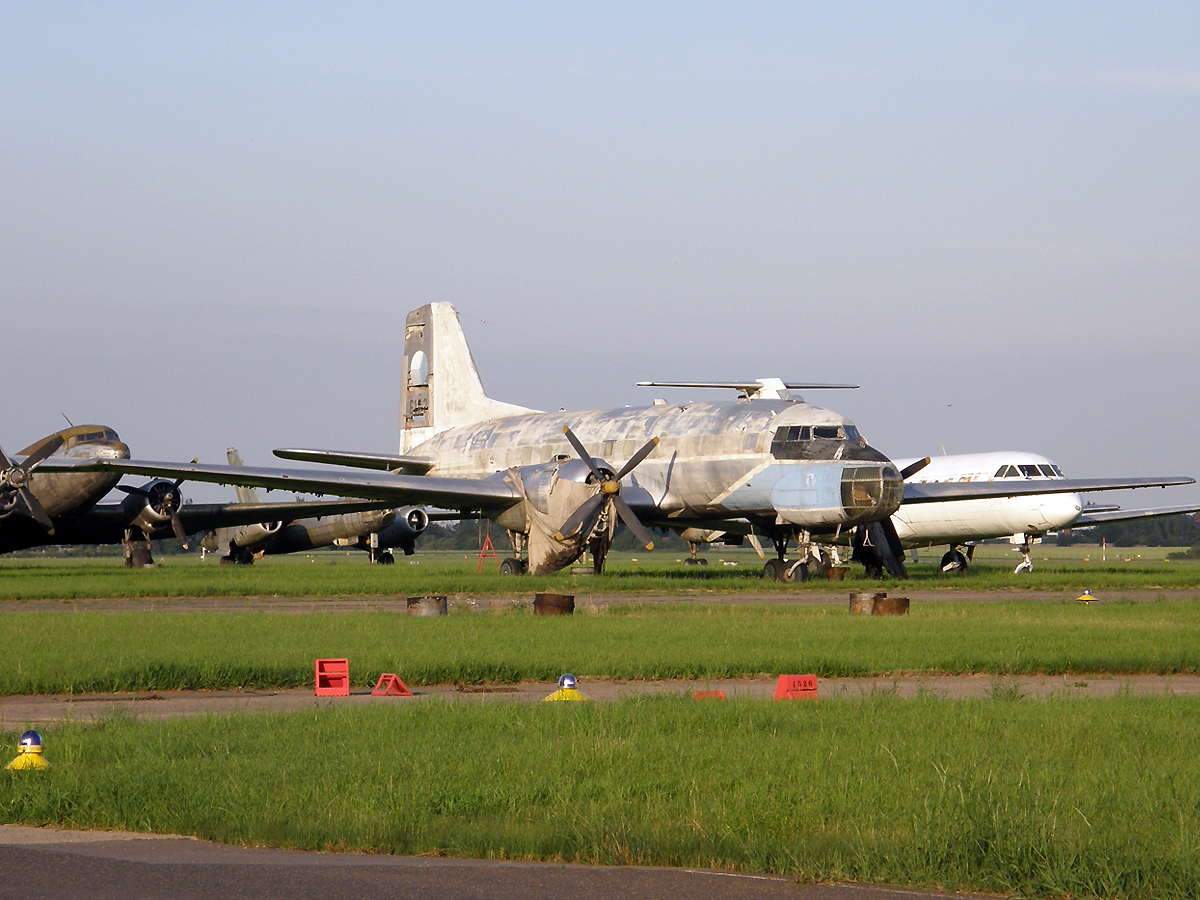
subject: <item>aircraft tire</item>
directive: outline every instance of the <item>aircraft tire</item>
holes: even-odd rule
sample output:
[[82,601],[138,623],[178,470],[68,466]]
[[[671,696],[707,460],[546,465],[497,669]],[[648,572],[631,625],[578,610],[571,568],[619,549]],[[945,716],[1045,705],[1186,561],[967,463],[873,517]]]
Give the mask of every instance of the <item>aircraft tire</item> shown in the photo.
[[507,558],[501,563],[499,572],[501,576],[512,576],[525,574],[525,565],[521,560],[514,558]]
[[684,565],[691,566],[707,566],[709,561],[705,558],[689,558],[684,560]]
[[762,573],[762,578],[765,580],[782,581],[785,568],[785,563],[777,559],[770,559],[765,563]]
[[784,576],[782,580],[788,583],[807,581],[809,576],[809,568],[806,562],[799,561],[791,563],[785,563]]
[[395,559],[393,554],[390,550],[386,550],[379,553],[376,560],[377,564],[384,565],[391,565],[395,563]]
[[966,572],[968,565],[967,557],[960,551],[956,549],[952,549],[945,554],[941,560],[941,568],[943,572],[952,574]]

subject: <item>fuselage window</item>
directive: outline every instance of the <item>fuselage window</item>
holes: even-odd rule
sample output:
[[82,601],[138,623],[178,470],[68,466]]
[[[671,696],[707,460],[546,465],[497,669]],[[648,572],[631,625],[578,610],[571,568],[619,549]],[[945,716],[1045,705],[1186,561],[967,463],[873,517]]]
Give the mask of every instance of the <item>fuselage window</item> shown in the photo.
[[1023,464],[1019,466],[1022,475],[1026,477],[1040,477],[1041,474],[1036,465],[1028,464]]
[[1052,467],[1048,465],[1043,464],[1039,464],[1038,468],[1045,477],[1051,478],[1056,477]]

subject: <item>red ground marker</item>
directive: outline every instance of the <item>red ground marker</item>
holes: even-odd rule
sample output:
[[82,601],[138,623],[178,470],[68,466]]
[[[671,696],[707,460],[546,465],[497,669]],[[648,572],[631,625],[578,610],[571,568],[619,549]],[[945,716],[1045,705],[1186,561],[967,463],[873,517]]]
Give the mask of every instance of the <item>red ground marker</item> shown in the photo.
[[774,696],[774,700],[810,699],[818,700],[817,680],[815,675],[807,674],[803,675],[780,675]]
[[694,700],[726,700],[725,693],[721,690],[714,690],[710,691],[695,691],[692,698]]
[[380,677],[375,687],[372,691],[372,696],[414,696],[404,683],[397,675],[390,673],[384,673]]
[[314,691],[316,696],[349,696],[349,671],[347,659],[315,659],[315,678]]

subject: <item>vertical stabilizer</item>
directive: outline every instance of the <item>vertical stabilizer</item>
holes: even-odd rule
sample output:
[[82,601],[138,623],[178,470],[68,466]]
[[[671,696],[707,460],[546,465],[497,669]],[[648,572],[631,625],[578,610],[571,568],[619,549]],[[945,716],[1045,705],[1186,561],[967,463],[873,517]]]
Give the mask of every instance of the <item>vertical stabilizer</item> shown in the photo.
[[490,419],[533,412],[526,408],[490,399],[486,395],[455,310],[449,303],[431,303],[414,310],[407,316],[400,388],[400,437],[399,452],[403,455],[433,435],[449,429]]
[[[257,489],[252,487],[236,486],[235,490],[238,502],[245,504],[258,504],[262,502]],[[243,464],[239,453],[236,448],[227,448],[227,460],[229,465],[234,466],[242,466]]]

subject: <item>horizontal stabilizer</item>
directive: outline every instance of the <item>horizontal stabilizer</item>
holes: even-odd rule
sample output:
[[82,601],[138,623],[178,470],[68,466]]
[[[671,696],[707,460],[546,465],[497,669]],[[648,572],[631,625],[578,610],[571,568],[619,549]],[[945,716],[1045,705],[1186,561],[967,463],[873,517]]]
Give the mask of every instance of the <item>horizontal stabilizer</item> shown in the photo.
[[1062,493],[1075,493],[1195,484],[1195,479],[1183,476],[1158,478],[1058,479],[1004,480],[973,482],[949,482],[905,483],[904,504],[908,504]]
[[399,472],[405,474],[422,475],[433,467],[433,461],[422,457],[362,453],[358,452],[284,448],[273,451],[275,456],[286,459],[347,467]]
[[800,382],[785,382],[777,378],[762,378],[754,381],[738,382],[638,382],[636,386],[705,389],[730,389],[739,391],[745,397],[751,399],[788,399],[787,390],[857,389],[859,385]]

